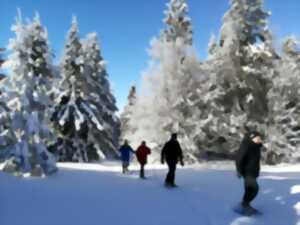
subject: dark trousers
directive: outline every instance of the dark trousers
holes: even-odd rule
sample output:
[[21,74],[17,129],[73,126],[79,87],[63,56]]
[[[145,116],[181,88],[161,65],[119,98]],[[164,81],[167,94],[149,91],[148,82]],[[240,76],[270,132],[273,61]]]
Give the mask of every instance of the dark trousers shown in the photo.
[[122,164],[122,170],[123,174],[124,174],[129,171],[128,169],[129,165],[129,161],[123,161]]
[[249,206],[251,201],[257,196],[259,189],[259,187],[256,178],[251,176],[247,176],[245,177],[244,178],[244,182],[245,192],[243,198],[243,206]]
[[175,183],[175,178],[176,164],[178,163],[174,162],[170,161],[172,162],[167,162],[167,163],[169,170],[165,180],[165,183],[168,184],[174,185]]
[[145,178],[144,172],[144,168],[145,164],[140,164],[140,178]]

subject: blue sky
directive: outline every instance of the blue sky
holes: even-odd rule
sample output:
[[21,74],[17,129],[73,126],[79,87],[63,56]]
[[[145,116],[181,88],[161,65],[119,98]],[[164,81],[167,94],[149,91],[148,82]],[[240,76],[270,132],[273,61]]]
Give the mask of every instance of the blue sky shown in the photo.
[[[156,36],[163,27],[162,20],[164,16],[165,5],[169,0],[50,0],[0,0],[0,46],[6,46],[9,39],[14,35],[10,29],[16,15],[18,6],[22,11],[24,18],[32,18],[35,11],[39,11],[42,22],[48,29],[51,46],[56,57],[55,62],[59,61],[67,32],[70,26],[72,15],[76,15],[78,19],[81,38],[90,32],[97,32],[101,43],[103,56],[108,63],[108,68],[109,78],[120,109],[126,104],[126,100],[129,88],[135,82],[138,86],[140,82],[141,72],[147,68],[148,56],[146,50],[152,37]],[[190,15],[193,21],[194,33],[194,42],[200,58],[205,60],[208,41],[212,32],[218,34],[223,14],[228,8],[228,0],[187,0],[190,8]],[[287,0],[283,1],[275,0],[265,0],[265,9],[271,11],[270,26],[279,42],[286,36],[291,34],[300,36],[300,4],[299,0]]]

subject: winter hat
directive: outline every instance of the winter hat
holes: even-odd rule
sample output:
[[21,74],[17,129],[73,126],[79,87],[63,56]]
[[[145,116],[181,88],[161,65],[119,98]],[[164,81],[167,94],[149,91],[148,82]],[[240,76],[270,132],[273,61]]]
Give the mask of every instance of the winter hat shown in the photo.
[[178,137],[177,133],[172,133],[171,138],[173,139],[177,139],[177,135]]
[[252,139],[253,139],[258,136],[262,137],[261,136],[261,134],[260,133],[256,131],[253,131],[249,133],[249,137]]

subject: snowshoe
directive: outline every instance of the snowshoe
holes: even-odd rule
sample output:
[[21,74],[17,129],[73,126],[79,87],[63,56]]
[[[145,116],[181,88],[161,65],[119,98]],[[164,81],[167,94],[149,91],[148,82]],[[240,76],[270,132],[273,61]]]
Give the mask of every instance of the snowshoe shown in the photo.
[[250,206],[246,207],[244,207],[240,205],[238,206],[233,209],[234,211],[235,212],[239,214],[244,216],[248,216],[251,217],[249,216],[261,215],[261,212],[254,208]]
[[179,187],[175,184],[165,183],[165,187],[170,188],[174,188]]

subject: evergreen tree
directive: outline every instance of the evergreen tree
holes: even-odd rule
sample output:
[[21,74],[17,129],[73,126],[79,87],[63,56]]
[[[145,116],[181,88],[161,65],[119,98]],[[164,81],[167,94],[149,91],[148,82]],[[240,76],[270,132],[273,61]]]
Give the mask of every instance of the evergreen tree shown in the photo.
[[58,132],[60,137],[56,146],[58,150],[59,159],[62,161],[89,161],[98,160],[99,156],[105,157],[104,153],[110,152],[114,151],[118,138],[118,120],[114,114],[116,110],[115,101],[110,91],[105,68],[104,62],[100,54],[100,49],[97,42],[97,37],[93,34],[89,35],[82,45],[78,35],[78,27],[76,19],[74,17],[67,39],[63,56],[61,63],[61,70],[62,78],[58,85],[59,87],[58,91],[59,95],[57,99],[55,110],[52,119],[54,126]]
[[263,10],[263,0],[231,0],[231,7],[224,17],[221,32],[220,43],[216,51],[204,65],[210,75],[209,88],[204,99],[209,99],[207,107],[207,111],[203,117],[205,122],[202,130],[204,134],[197,142],[202,144],[198,148],[216,151],[222,154],[226,154],[236,150],[242,135],[248,129],[258,128],[260,130],[264,130],[267,126],[269,115],[267,93],[271,86],[271,80],[275,73],[273,66],[276,55],[272,45],[272,38],[267,26],[267,19],[270,14]]
[[84,61],[81,43],[78,34],[78,27],[76,18],[74,17],[72,21],[72,25],[67,38],[63,55],[60,66],[61,66],[61,79],[57,85],[58,86],[57,93],[58,97],[56,98],[54,114],[52,118],[53,124],[59,137],[57,144],[55,147],[57,149],[56,153],[60,161],[88,161],[87,151],[88,127],[86,119],[79,108],[82,101],[81,91],[84,87]]
[[131,121],[130,121],[132,117],[133,111],[135,107],[136,103],[136,97],[137,99],[136,92],[136,87],[134,84],[130,89],[128,97],[128,102],[124,109],[123,113],[122,113],[120,118],[121,124],[121,134],[120,141],[122,141],[126,139],[130,139],[130,136],[134,136],[135,131],[134,124],[132,128],[131,123]]
[[[223,56],[230,56],[230,60],[235,70],[233,81],[237,83],[229,86],[236,86],[240,91],[235,95],[238,95],[243,92],[238,98],[238,102],[242,110],[247,111],[247,120],[251,120],[260,122],[264,122],[268,114],[266,95],[268,88],[266,88],[266,83],[269,82],[263,73],[263,71],[268,56],[273,57],[273,51],[270,46],[271,38],[267,25],[267,19],[270,14],[263,10],[263,0],[231,0],[231,8],[225,15],[223,20],[224,22],[221,32],[221,43]],[[224,79],[230,79],[225,76],[229,74],[224,74]]]
[[269,93],[269,105],[272,119],[270,123],[269,132],[269,152],[267,162],[272,163],[277,163],[281,161],[299,161],[300,159],[299,151],[300,141],[300,122],[299,118],[300,113],[299,94],[300,70],[300,52],[298,46],[298,41],[293,37],[288,37],[283,44],[283,51],[282,59],[278,62],[277,66],[279,73],[273,80],[273,86]]
[[51,174],[57,170],[53,156],[48,152],[47,147],[54,137],[48,126],[49,120],[49,114],[48,109],[51,103],[49,96],[49,91],[52,85],[51,60],[51,54],[48,46],[47,33],[40,23],[39,17],[37,14],[33,21],[27,24],[23,24],[20,18],[13,27],[16,37],[10,41],[9,49],[12,53],[9,58],[12,74],[6,79],[2,88],[8,89],[2,96],[10,109],[10,115],[11,121],[10,128],[16,143],[11,147],[11,151],[15,168],[18,172],[28,172],[41,174],[39,168],[46,174]]
[[166,16],[165,22],[167,27],[162,31],[159,39],[154,39],[151,43],[151,51],[150,49],[151,62],[150,67],[144,75],[144,80],[141,88],[142,92],[137,101],[132,118],[132,124],[136,124],[135,144],[144,139],[151,143],[154,148],[160,149],[160,145],[169,139],[171,132],[178,132],[182,145],[187,149],[189,158],[194,159],[193,155],[194,147],[190,139],[187,124],[187,119],[191,112],[187,110],[188,106],[188,98],[190,93],[190,89],[195,75],[192,70],[199,67],[192,45],[192,32],[191,19],[187,16],[188,8],[186,1],[180,0],[171,0],[168,6],[168,10],[165,12]]
[[111,91],[104,60],[101,55],[101,51],[96,33],[90,33],[83,41],[83,51],[85,62],[85,77],[87,84],[87,89],[82,90],[90,104],[96,118],[102,125],[104,129],[100,130],[92,127],[93,123],[89,125],[91,130],[89,139],[89,143],[97,143],[93,146],[102,157],[115,157],[117,154],[118,144],[120,133],[120,121],[116,114],[117,109],[116,105],[116,101]]

